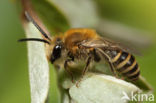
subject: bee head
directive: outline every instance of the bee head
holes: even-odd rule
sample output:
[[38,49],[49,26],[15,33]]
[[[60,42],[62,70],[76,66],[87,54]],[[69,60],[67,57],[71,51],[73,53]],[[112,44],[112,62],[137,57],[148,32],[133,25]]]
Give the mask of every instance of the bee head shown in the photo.
[[61,57],[62,53],[65,53],[61,50],[65,50],[63,48],[63,44],[62,39],[63,41],[62,37],[63,38],[60,34],[60,36],[55,36],[57,37],[52,38],[45,32],[43,28],[40,27],[40,26],[34,19],[26,10],[25,13],[25,17],[26,17],[28,21],[32,22],[32,23],[40,32],[44,38],[45,39],[37,38],[26,38],[18,40],[21,42],[26,41],[36,41],[43,42],[47,45],[45,45],[46,49],[46,53],[47,59],[51,61],[51,63],[53,63],[58,59]]

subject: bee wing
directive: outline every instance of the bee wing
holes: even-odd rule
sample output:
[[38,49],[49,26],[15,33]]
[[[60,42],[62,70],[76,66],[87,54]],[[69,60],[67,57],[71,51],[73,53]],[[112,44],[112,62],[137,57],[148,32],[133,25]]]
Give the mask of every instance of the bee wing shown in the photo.
[[84,41],[80,44],[85,47],[100,48],[104,48],[112,50],[119,50],[119,49],[123,51],[135,54],[140,55],[140,53],[131,48],[124,46],[124,45],[117,42],[115,42],[106,38],[101,38],[97,39]]

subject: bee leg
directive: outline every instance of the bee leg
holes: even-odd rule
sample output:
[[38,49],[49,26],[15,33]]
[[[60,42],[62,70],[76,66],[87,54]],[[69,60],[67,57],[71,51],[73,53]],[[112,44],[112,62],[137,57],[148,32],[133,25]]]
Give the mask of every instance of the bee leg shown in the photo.
[[64,64],[64,67],[67,72],[71,77],[72,83],[74,83],[74,80],[72,72],[68,69],[68,62],[73,61],[72,59],[67,59]]
[[116,70],[115,70],[113,65],[110,61],[109,59],[108,62],[110,66],[111,70],[113,74],[116,78],[119,78],[116,72]]
[[91,62],[92,57],[90,56],[87,60],[87,62],[85,68],[83,70],[82,75],[83,77],[88,70],[89,69],[89,65]]
[[76,83],[76,87],[79,87],[79,84],[81,81],[86,72],[88,71],[90,63],[91,63],[92,57],[90,55],[87,60],[87,62],[85,68],[83,70],[82,75],[78,82]]
[[125,80],[125,77],[122,77],[119,79],[124,80]]
[[98,49],[103,55],[106,61],[108,62],[110,67],[113,74],[116,78],[119,78],[115,69],[114,68],[114,67],[108,55],[104,52],[99,49]]

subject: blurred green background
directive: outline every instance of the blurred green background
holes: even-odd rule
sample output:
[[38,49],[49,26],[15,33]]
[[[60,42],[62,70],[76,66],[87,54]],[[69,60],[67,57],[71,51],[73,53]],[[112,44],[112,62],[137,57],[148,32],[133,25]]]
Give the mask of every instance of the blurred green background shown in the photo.
[[[19,15],[17,12],[17,8],[14,2],[15,1],[5,0],[0,0],[0,103],[30,103],[30,90],[28,76],[27,51],[26,46],[27,45],[18,43],[17,41],[19,38],[23,38],[25,36],[21,25]],[[153,35],[148,35],[153,38],[153,43],[151,47],[147,50],[145,52],[143,56],[139,57],[137,57],[137,59],[140,65],[142,74],[153,87],[156,87],[156,81],[155,83],[156,73],[156,64],[155,66],[156,60],[156,1],[154,0],[116,0],[118,1],[112,0],[96,0],[98,5],[97,5],[100,9],[102,13],[102,16],[106,17],[106,18],[121,22],[121,23],[126,24],[129,26],[138,28],[152,32],[153,32]],[[103,2],[104,6],[100,6]]]

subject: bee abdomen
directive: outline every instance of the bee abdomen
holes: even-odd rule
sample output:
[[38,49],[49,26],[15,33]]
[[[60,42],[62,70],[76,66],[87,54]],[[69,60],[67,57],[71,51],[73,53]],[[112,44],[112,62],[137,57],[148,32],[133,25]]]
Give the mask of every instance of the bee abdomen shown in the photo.
[[131,80],[135,80],[138,79],[138,78],[140,74],[140,70],[138,65],[133,55],[130,54],[126,52],[122,51],[111,51],[111,54],[112,62],[117,71],[123,75],[124,76]]

